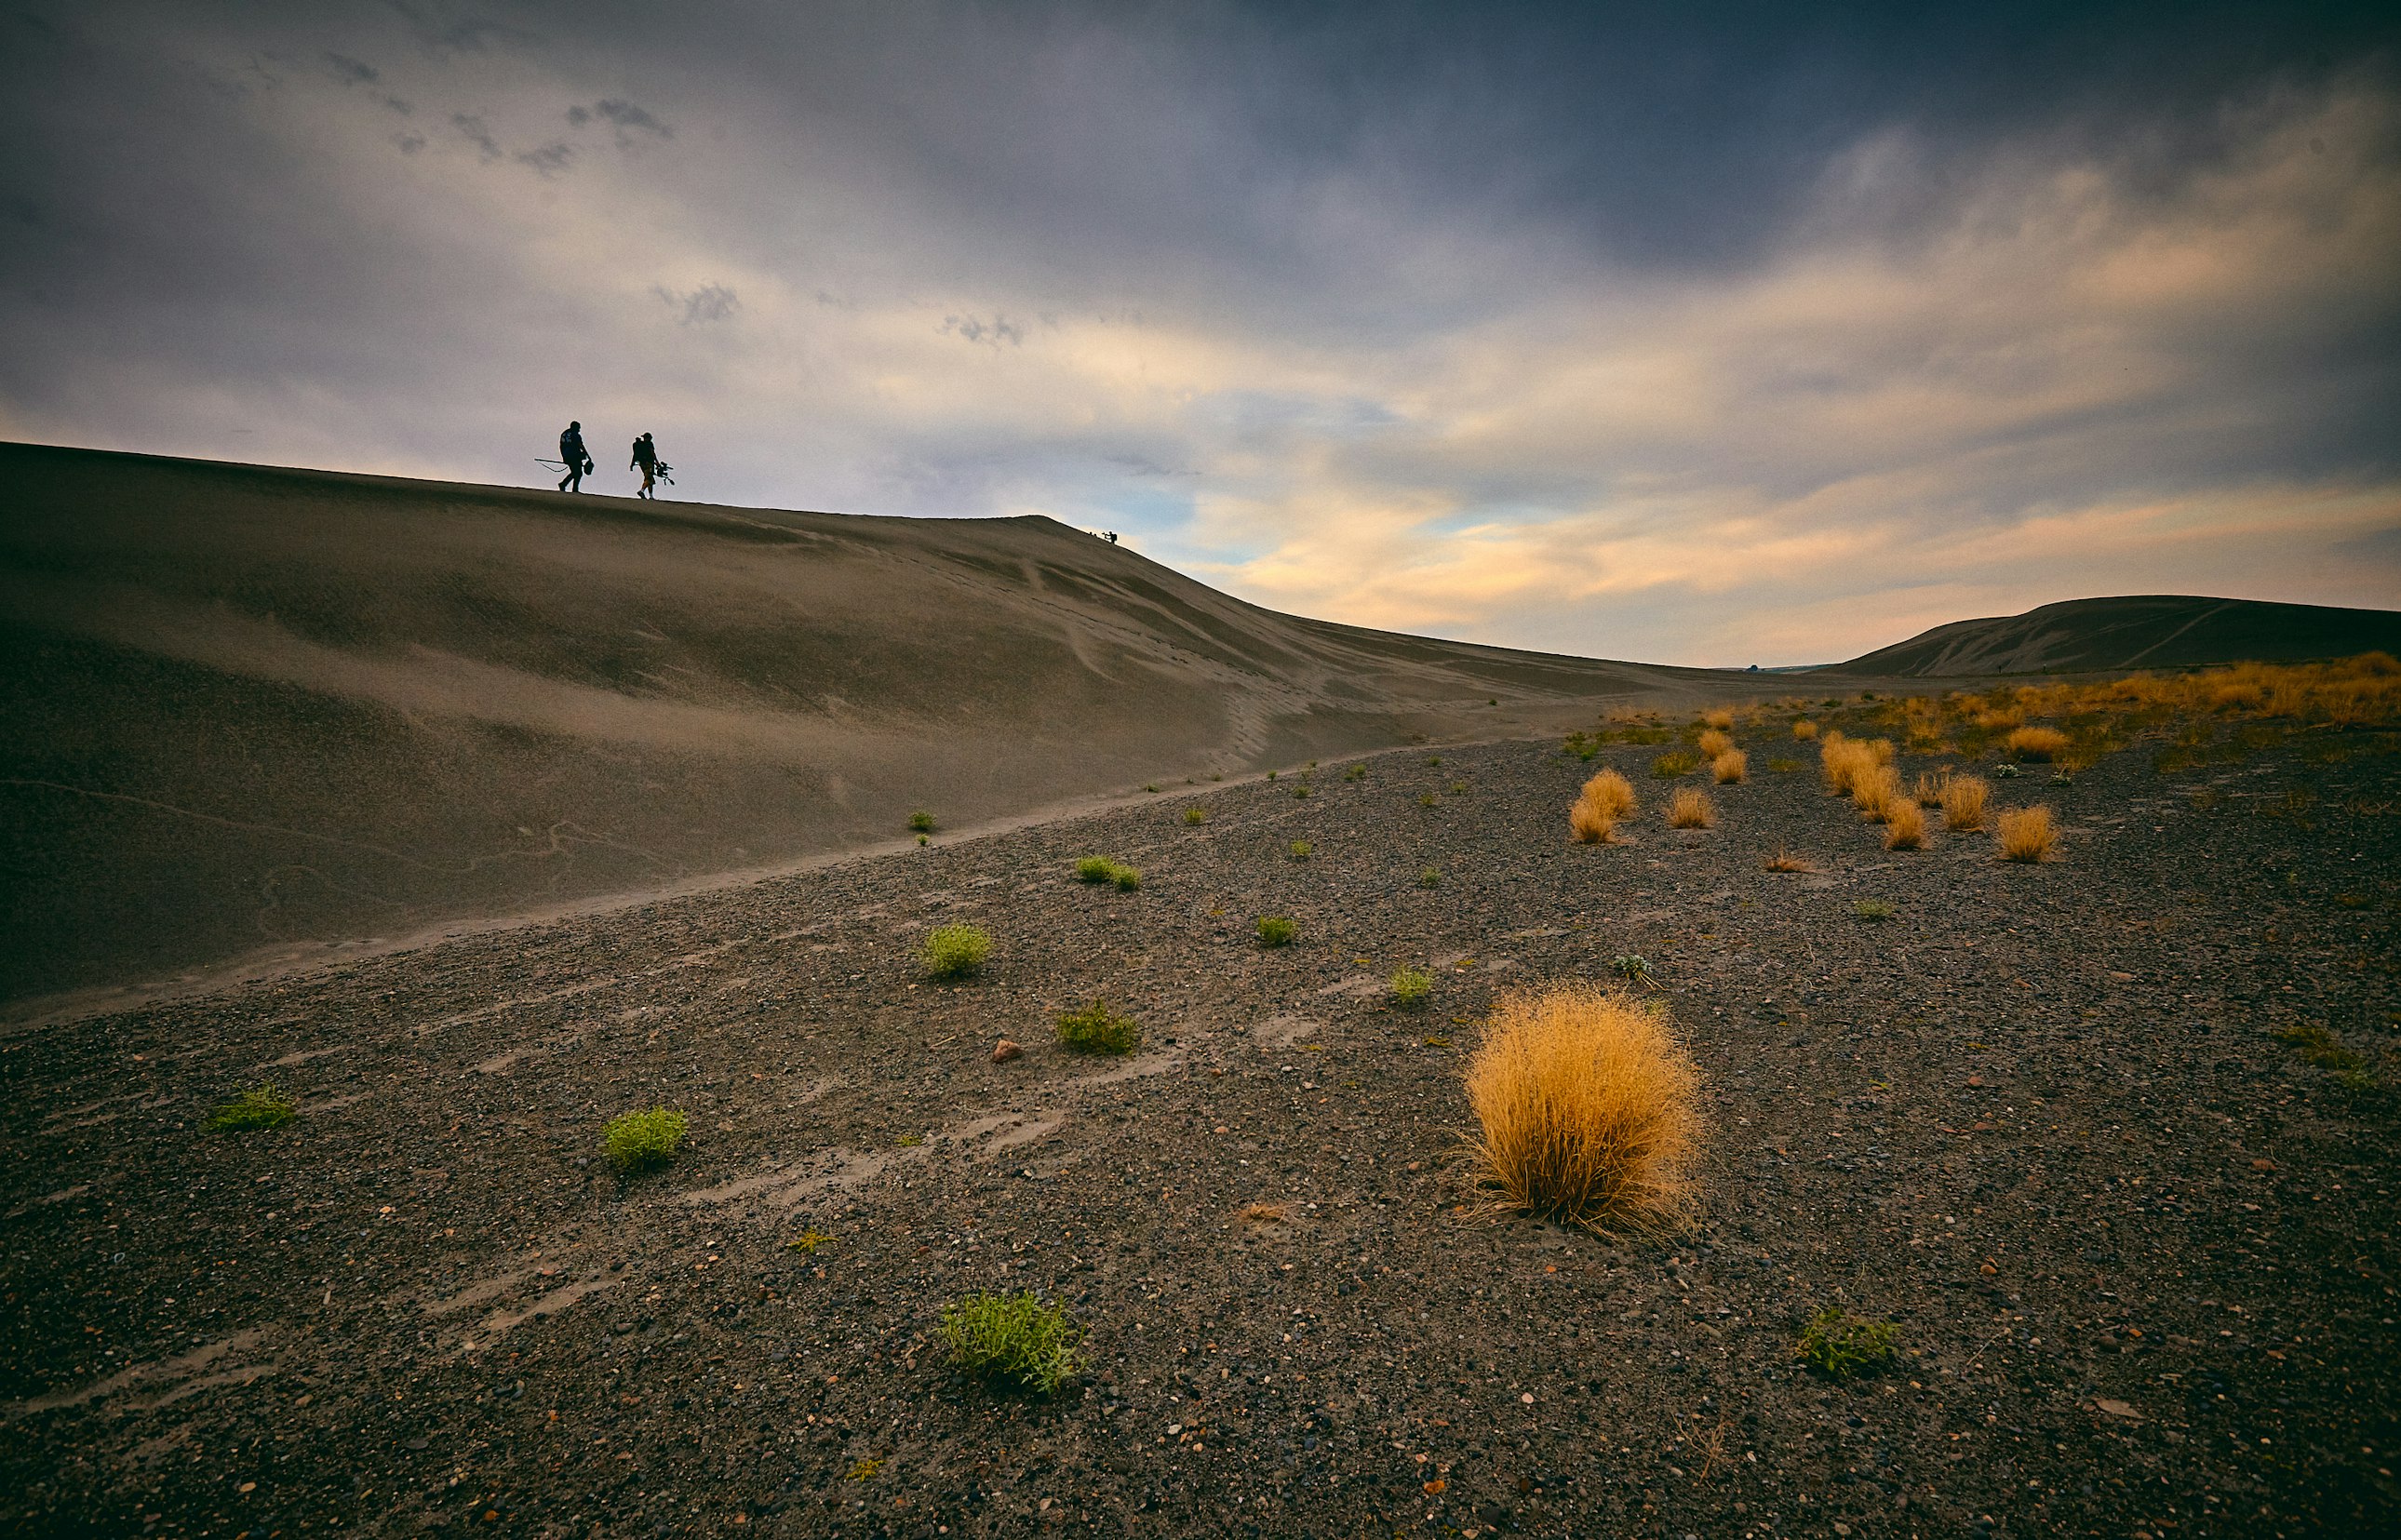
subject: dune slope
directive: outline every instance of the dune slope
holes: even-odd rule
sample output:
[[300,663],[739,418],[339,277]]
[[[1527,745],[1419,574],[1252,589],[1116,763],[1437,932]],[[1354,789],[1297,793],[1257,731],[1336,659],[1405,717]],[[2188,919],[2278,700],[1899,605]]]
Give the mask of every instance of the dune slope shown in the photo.
[[2348,656],[2374,650],[2401,650],[2401,612],[2184,596],[2129,596],[2067,601],[2039,607],[2018,615],[1954,622],[1834,667],[1845,673],[1939,677],[2179,667],[2248,660],[2286,662]]
[[896,838],[914,807],[954,828],[1163,781],[1428,737],[1549,731],[1613,700],[1743,689],[1733,676],[1533,654],[1359,630],[1265,612],[1049,519],[920,520],[710,507],[3,445],[0,471],[16,493],[0,517],[0,999],[124,982],[280,946],[298,948],[755,869]]

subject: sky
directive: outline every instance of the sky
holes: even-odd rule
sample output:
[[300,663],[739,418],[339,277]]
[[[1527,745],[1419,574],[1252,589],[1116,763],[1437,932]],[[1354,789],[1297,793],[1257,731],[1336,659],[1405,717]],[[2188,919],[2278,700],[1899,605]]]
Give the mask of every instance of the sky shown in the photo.
[[607,491],[631,491],[624,445],[652,431],[690,500],[890,515],[1053,516],[1265,606],[1360,625],[1588,655],[1735,667],[1832,662],[1949,621],[2093,595],[2171,592],[2401,609],[2401,11],[2299,4],[1884,6],[998,3],[446,4],[444,0],[1,0],[0,438],[531,486],[569,418],[583,421]]

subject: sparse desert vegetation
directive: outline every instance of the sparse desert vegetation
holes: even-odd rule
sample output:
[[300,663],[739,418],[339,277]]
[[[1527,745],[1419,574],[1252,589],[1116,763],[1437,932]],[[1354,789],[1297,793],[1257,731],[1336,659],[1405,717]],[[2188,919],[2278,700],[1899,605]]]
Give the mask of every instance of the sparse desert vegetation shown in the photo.
[[218,1132],[237,1132],[281,1127],[293,1121],[297,1115],[297,1106],[274,1084],[268,1082],[244,1090],[212,1111],[203,1123],[208,1130]]
[[1083,1334],[1060,1305],[1046,1302],[1030,1291],[978,1293],[943,1307],[939,1328],[954,1367],[996,1388],[1046,1396],[1054,1395],[1083,1370],[1083,1361],[1077,1349]]
[[1415,1008],[1422,1006],[1430,997],[1434,982],[1433,974],[1427,970],[1405,966],[1393,973],[1389,982],[1389,992],[1394,1003],[1404,1008]]
[[1273,949],[1290,945],[1297,938],[1297,926],[1294,920],[1285,916],[1261,916],[1255,921],[1255,931],[1258,945],[1263,948]]
[[1700,764],[1699,757],[1692,752],[1678,750],[1653,758],[1649,771],[1655,777],[1665,779],[1677,778],[1692,773]]
[[1706,829],[1715,827],[1716,810],[1708,795],[1697,788],[1678,788],[1672,796],[1668,812],[1669,826],[1678,829]]
[[1806,873],[1815,870],[1801,858],[1779,846],[1764,858],[1763,866],[1767,872],[1790,873]]
[[1695,746],[1703,759],[1714,761],[1735,749],[1735,743],[1729,734],[1712,726],[1699,735]]
[[2003,860],[2026,863],[2046,861],[2053,858],[2057,832],[2050,807],[2037,804],[2031,806],[2003,809],[1996,819],[1996,839]]
[[936,821],[930,812],[921,809],[910,813],[908,826],[911,831],[920,834],[928,834],[936,829]]
[[1748,762],[1747,755],[1741,749],[1730,749],[1714,757],[1710,762],[1712,777],[1716,783],[1722,785],[1739,784],[1747,780]]
[[1661,1012],[1627,996],[1573,984],[1501,997],[1466,1071],[1467,1098],[1481,1131],[1473,1150],[1482,1187],[1494,1202],[1557,1222],[1602,1231],[1659,1228],[1687,1217],[1701,1132],[1697,1070]]
[[1955,832],[1973,832],[1983,827],[1990,791],[1989,783],[1979,777],[1955,774],[1942,781],[1941,805],[1945,830]]
[[971,976],[986,969],[994,948],[993,937],[981,928],[972,924],[963,923],[937,927],[925,937],[920,952],[926,971],[938,979],[952,980]]
[[1195,805],[1187,808],[1183,814],[1183,822],[1188,826],[1196,826],[1205,825],[1209,820],[1210,815],[1205,807]]
[[1141,1044],[1140,1027],[1132,1019],[1112,1011],[1104,1002],[1095,1000],[1083,1009],[1059,1012],[1054,1018],[1054,1030],[1061,1045],[1076,1052],[1119,1054],[1131,1052]]
[[1914,799],[1897,798],[1886,803],[1884,809],[1886,828],[1885,848],[1891,850],[1914,850],[1923,848],[1926,842],[1926,821],[1922,809]]
[[687,1115],[681,1110],[657,1107],[647,1109],[628,1111],[610,1120],[603,1131],[603,1153],[620,1173],[635,1174],[662,1167],[670,1162],[680,1149],[688,1125]]
[[1815,1313],[1804,1324],[1795,1343],[1795,1356],[1819,1374],[1840,1382],[1888,1368],[1898,1355],[1899,1332],[1895,1324],[1862,1319],[1832,1304]]

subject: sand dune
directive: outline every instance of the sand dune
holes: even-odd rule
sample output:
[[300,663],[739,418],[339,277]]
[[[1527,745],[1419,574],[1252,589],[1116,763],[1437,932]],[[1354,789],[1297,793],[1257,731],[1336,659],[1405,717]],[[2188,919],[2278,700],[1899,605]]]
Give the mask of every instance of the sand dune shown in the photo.
[[2401,651],[2401,612],[2182,596],[2131,596],[2067,601],[2039,607],[2020,615],[1954,622],[1834,667],[1845,673],[1939,677],[2182,667],[2243,660],[2294,661],[2349,656],[2374,650]]
[[7,445],[0,468],[15,493],[0,524],[0,786],[7,823],[0,999],[150,978],[272,947],[309,947],[761,868],[895,839],[919,806],[952,829],[1163,783],[1411,742],[1557,731],[1612,703],[1725,694],[1756,687],[1735,675],[1544,655],[1360,630],[1263,611],[1050,519],[920,520],[708,507]]

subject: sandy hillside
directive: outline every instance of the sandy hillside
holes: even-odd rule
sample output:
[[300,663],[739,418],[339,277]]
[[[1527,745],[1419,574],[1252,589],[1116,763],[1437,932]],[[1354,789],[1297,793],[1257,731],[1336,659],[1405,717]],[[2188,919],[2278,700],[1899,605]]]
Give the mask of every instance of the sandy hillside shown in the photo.
[[2123,596],[2048,604],[2018,615],[1954,622],[1840,665],[1840,673],[1938,678],[2059,672],[2181,668],[2246,660],[2288,661],[2346,657],[2376,650],[2401,651],[2401,612],[2182,596]]
[[158,977],[267,946],[403,935],[434,922],[672,884],[890,841],[918,807],[953,828],[1163,782],[1408,741],[1554,731],[1612,702],[1748,692],[1740,676],[1542,655],[1358,630],[1262,611],[1050,519],[914,520],[720,508],[10,446],[0,456],[10,494],[0,520],[0,999]]

